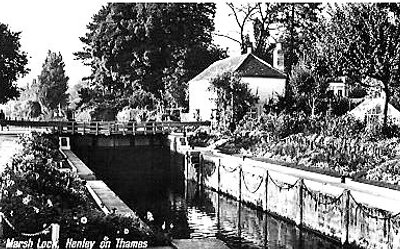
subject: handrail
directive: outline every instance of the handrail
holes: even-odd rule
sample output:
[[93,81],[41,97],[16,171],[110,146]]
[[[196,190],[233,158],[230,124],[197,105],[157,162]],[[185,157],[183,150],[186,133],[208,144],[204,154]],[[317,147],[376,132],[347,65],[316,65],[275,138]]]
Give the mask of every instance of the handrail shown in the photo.
[[194,127],[211,125],[209,121],[197,122],[181,122],[173,121],[161,122],[157,121],[139,122],[141,123],[131,122],[105,121],[78,122],[76,121],[44,121],[22,120],[12,120],[0,120],[0,124],[4,126],[6,125],[24,127],[50,127],[54,132],[72,134],[80,133],[83,134],[106,135],[117,134],[127,135],[132,134],[165,134],[177,129],[181,129],[186,130],[186,127],[196,126]]

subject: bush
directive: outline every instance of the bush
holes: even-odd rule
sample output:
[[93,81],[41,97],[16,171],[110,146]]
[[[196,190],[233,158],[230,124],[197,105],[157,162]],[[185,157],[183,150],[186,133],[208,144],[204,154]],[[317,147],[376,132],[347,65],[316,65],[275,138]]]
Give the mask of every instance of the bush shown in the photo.
[[[61,227],[60,239],[64,241],[67,237],[79,239],[101,239],[105,236],[122,236],[137,240],[147,240],[151,244],[164,245],[168,243],[167,239],[161,234],[148,234],[139,226],[139,220],[112,214],[107,216],[100,212],[90,198],[83,181],[70,173],[60,170],[63,157],[58,150],[58,139],[52,135],[33,133],[26,136],[21,137],[20,142],[23,146],[21,153],[15,156],[11,165],[6,168],[1,177],[2,195],[1,203],[2,211],[19,232],[31,233],[41,231],[46,226],[52,223],[59,223]],[[21,237],[14,231],[7,227],[4,232],[7,237]]]
[[389,136],[382,135],[380,128],[372,130],[364,123],[349,116],[332,117],[318,116],[311,118],[302,113],[292,113],[294,114],[265,115],[256,120],[246,117],[240,122],[231,140],[217,147],[223,152],[229,154],[235,154],[239,153],[291,163],[308,168],[320,168],[338,175],[350,175],[368,179],[381,179],[385,181],[398,182],[399,176],[397,160],[389,165],[384,164],[388,161],[394,160],[400,156],[399,126],[391,125],[387,128]]

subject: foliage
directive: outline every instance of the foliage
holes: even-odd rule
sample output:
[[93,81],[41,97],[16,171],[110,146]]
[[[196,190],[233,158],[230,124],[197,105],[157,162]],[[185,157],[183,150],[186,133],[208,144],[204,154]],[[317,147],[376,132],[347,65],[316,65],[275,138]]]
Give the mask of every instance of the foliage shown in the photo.
[[292,86],[293,91],[296,97],[304,96],[306,102],[308,106],[311,110],[311,117],[315,116],[316,107],[325,100],[326,96],[326,92],[329,84],[326,76],[319,72],[317,68],[313,65],[309,65],[312,63],[305,64],[307,63],[301,60],[293,69],[291,74],[290,79]]
[[[145,92],[153,95],[167,105],[186,105],[186,85],[188,80],[203,70],[213,62],[225,56],[224,52],[212,45],[211,33],[214,29],[215,3],[110,3],[105,6],[94,16],[92,21],[88,26],[88,33],[80,39],[84,44],[83,51],[76,53],[76,57],[92,67],[92,73],[90,77],[90,86],[82,91],[82,101],[90,106],[95,106],[106,101],[118,111],[127,105],[129,98],[141,95]],[[160,98],[167,95],[174,100]],[[145,106],[145,103],[137,103],[136,106]]]
[[0,23],[0,59],[0,104],[4,104],[9,100],[17,98],[19,95],[19,91],[17,86],[14,82],[20,77],[25,75],[30,71],[26,67],[28,62],[27,55],[24,51],[21,50],[20,39],[20,33],[11,31],[6,24]]
[[31,118],[38,118],[42,113],[42,111],[40,103],[37,101],[28,101],[29,111],[28,116]]
[[[58,138],[52,135],[33,133],[20,138],[24,149],[13,158],[12,166],[6,168],[1,177],[2,187],[2,196],[1,203],[2,211],[19,232],[33,233],[43,230],[44,226],[54,223],[60,224],[62,232],[60,236],[61,243],[65,244],[67,238],[95,240],[101,241],[106,235],[111,238],[120,237],[133,240],[147,240],[152,245],[164,245],[168,243],[165,236],[148,234],[139,226],[139,220],[128,217],[123,217],[113,214],[105,215],[97,209],[90,199],[85,187],[85,183],[74,175],[61,170],[63,157],[58,150]],[[14,234],[9,227],[5,226],[5,234],[10,235]]]
[[381,81],[384,85],[383,89],[386,95],[384,111],[384,127],[387,127],[387,114],[389,101],[394,91],[399,88],[400,46],[400,27],[397,12],[391,12],[390,4],[364,3],[359,3],[355,4],[348,4],[341,6],[336,6],[332,12],[331,20],[326,26],[321,36],[323,43],[328,45],[324,47],[327,57],[331,62],[332,71],[347,76],[362,85],[362,80],[368,77]]
[[39,90],[39,98],[46,108],[50,110],[56,110],[60,104],[62,108],[63,107],[67,107],[68,97],[67,91],[68,89],[67,81],[68,83],[69,77],[65,73],[65,64],[60,53],[56,53],[49,50],[46,58],[43,64],[41,73],[38,78]]
[[156,107],[159,102],[155,95],[149,92],[147,92],[143,90],[138,90],[135,95],[132,95],[129,99],[129,106],[132,108],[139,108],[148,109],[152,110],[156,108]]
[[238,73],[225,72],[210,81],[211,85],[209,88],[210,91],[214,91],[216,93],[216,97],[215,102],[217,107],[217,111],[220,115],[221,119],[221,124],[227,128],[228,126],[235,125],[249,110],[258,100],[258,97],[252,94],[247,84],[242,82],[240,74]]
[[68,103],[69,101],[69,105],[68,107],[73,110],[77,110],[83,104],[81,100],[82,100],[80,95],[79,92],[80,92],[82,88],[87,87],[87,82],[83,81],[79,81],[79,82],[75,84],[71,87],[69,87],[67,92],[69,96],[69,98]]
[[357,88],[357,86],[355,87],[349,91],[348,97],[351,98],[362,98],[366,96],[367,95],[367,91],[363,88],[359,86]]
[[[271,51],[274,47],[274,43],[278,41],[283,41],[284,47],[285,58],[289,58],[286,62],[285,69],[292,65],[297,64],[299,54],[301,54],[304,43],[304,35],[314,31],[313,25],[318,21],[318,16],[322,10],[321,4],[317,3],[272,3],[267,2],[263,3],[250,3],[242,4],[226,3],[231,11],[238,29],[239,39],[225,34],[215,33],[218,35],[239,43],[242,53],[246,52],[247,46],[249,45],[250,37],[247,30],[253,30],[254,43],[253,50],[254,54],[266,61],[271,61]],[[275,29],[283,30],[283,35],[277,39],[271,31]],[[291,70],[288,70],[289,74]]]
[[234,134],[228,142],[217,147],[224,153],[254,156],[289,163],[298,167],[317,169],[325,173],[329,172],[335,175],[348,175],[373,180],[382,180],[389,183],[398,183],[398,160],[400,153],[399,139],[400,131],[399,127],[394,125],[389,126],[391,131],[391,137],[383,136],[381,132],[372,130],[364,123],[355,119],[351,116],[329,117],[318,115],[312,118],[301,113],[295,113],[287,115],[266,115],[255,120],[246,116],[239,124]]
[[151,121],[161,121],[161,115],[154,110],[151,110],[139,108],[135,108],[125,107],[124,109],[119,112],[118,113],[116,117],[119,122],[129,122],[133,121],[138,123],[142,122]]
[[292,66],[297,64],[299,60],[305,53],[307,48],[310,48],[310,37],[314,35],[317,32],[316,27],[320,20],[320,14],[323,8],[320,3],[281,3],[279,13],[277,20],[283,27],[285,29],[281,38],[284,42],[284,47],[285,62],[285,66],[286,72],[290,75]]

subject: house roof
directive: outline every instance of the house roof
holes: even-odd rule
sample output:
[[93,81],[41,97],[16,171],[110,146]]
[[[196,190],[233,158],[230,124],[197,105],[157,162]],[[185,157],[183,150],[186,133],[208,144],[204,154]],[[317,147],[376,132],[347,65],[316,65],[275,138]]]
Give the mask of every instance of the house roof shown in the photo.
[[190,81],[210,80],[225,72],[237,72],[241,73],[243,77],[252,77],[275,78],[286,78],[285,73],[279,70],[274,68],[269,64],[261,59],[250,53],[238,56],[230,57],[215,62],[194,78]]
[[[360,120],[363,120],[366,115],[370,112],[377,108],[380,112],[375,114],[383,114],[384,104],[384,98],[367,98],[361,103],[356,107],[348,113],[352,115],[356,118]],[[395,120],[400,121],[400,111],[398,110],[390,104],[388,104],[388,116]]]

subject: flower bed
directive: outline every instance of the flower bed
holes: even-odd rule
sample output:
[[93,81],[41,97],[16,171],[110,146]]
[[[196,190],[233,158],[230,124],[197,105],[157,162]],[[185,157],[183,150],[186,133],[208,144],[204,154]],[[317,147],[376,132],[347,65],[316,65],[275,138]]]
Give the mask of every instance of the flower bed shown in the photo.
[[400,145],[398,128],[394,126],[390,127],[392,137],[388,138],[381,135],[378,129],[372,129],[363,123],[354,119],[350,116],[332,117],[319,116],[314,119],[301,114],[293,114],[276,116],[267,115],[255,120],[248,118],[242,120],[228,142],[217,147],[221,152],[229,154],[239,154],[278,161],[305,168],[318,168],[325,172],[330,172],[334,175],[347,175],[357,178],[368,180],[381,181],[392,184],[400,184],[400,171]]
[[[148,241],[149,245],[166,245],[170,241],[161,233],[148,234],[140,228],[139,222],[129,217],[124,217],[113,214],[106,215],[101,212],[90,198],[83,181],[71,174],[59,169],[63,166],[60,162],[63,158],[58,149],[58,139],[51,135],[33,133],[28,136],[21,137],[20,142],[23,146],[21,153],[14,156],[12,164],[8,166],[1,176],[1,211],[10,224],[4,227],[5,237],[13,237],[21,239],[28,239],[26,233],[30,234],[45,230],[49,224],[56,223],[60,225],[60,243],[65,245],[66,239],[71,238],[78,240],[87,239],[101,241],[106,237],[110,240],[117,237],[129,240],[143,240]],[[43,236],[49,240],[49,234],[41,233],[37,236]]]

